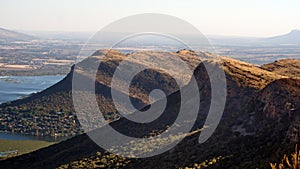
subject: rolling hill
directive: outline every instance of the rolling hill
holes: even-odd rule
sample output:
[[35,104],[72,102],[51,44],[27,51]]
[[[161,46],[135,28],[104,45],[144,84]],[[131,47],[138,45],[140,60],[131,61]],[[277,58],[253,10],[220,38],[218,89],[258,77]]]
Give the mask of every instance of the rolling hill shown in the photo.
[[274,44],[292,44],[296,45],[295,44],[299,45],[300,43],[300,30],[292,30],[292,31],[286,34],[273,37],[272,37],[265,39],[266,42]]
[[263,65],[262,66],[261,68],[269,71],[278,74],[290,77],[291,78],[299,78],[300,76],[300,60],[294,59],[284,59],[276,61],[275,62]]
[[[291,152],[296,144],[300,142],[299,118],[300,104],[300,80],[291,77],[299,71],[294,64],[286,65],[293,68],[287,73],[279,73],[264,66],[260,68],[251,64],[226,57],[222,57],[222,67],[225,72],[227,84],[227,97],[225,109],[222,119],[217,129],[209,140],[202,144],[198,144],[198,138],[202,128],[209,109],[211,94],[211,88],[205,68],[201,62],[214,63],[208,59],[197,63],[198,59],[193,51],[182,50],[174,53],[153,52],[158,55],[165,55],[169,54],[179,56],[186,60],[190,67],[196,66],[194,75],[201,91],[200,109],[196,122],[191,131],[176,147],[160,155],[140,159],[126,158],[112,154],[100,148],[85,134],[81,134],[70,139],[37,151],[0,162],[0,166],[8,168],[91,168],[187,168],[268,168],[270,162],[279,161],[283,154]],[[148,137],[156,135],[165,130],[168,125],[173,123],[177,115],[180,104],[180,92],[186,92],[191,82],[187,81],[179,93],[172,83],[162,83],[163,89],[169,92],[167,99],[169,104],[160,118],[146,125],[132,123],[124,118],[112,118],[110,125],[117,130],[128,135],[138,137]],[[84,70],[80,72],[75,72],[73,67],[70,74],[63,81],[44,91],[22,100],[2,105],[2,111],[15,110],[20,111],[24,109],[24,105],[29,109],[40,105],[45,101],[37,102],[30,102],[35,99],[39,100],[44,97],[48,104],[56,105],[59,110],[65,104],[57,104],[61,101],[67,105],[71,103],[66,98],[71,96],[68,92],[66,97],[59,93],[70,90],[70,79],[73,73],[80,73],[84,78],[89,79],[89,70]],[[103,63],[98,69],[97,80],[99,87],[96,93],[102,98],[109,100],[110,96],[105,94],[109,87],[108,83],[112,71],[125,55],[116,51],[112,51]],[[150,92],[133,84],[133,91],[141,95],[133,95],[141,109],[147,109],[148,101],[145,96]],[[138,79],[141,84],[148,82],[150,77],[170,81],[163,71],[151,72]],[[103,49],[95,53],[93,57],[81,62],[82,66],[98,62],[99,58],[103,58]],[[152,51],[138,53],[140,57],[147,57]],[[189,122],[177,124],[183,128]],[[114,108],[107,106],[103,110],[114,110]],[[91,132],[105,130],[105,126]],[[199,53],[207,57],[213,54],[205,53]],[[165,144],[163,140],[155,140],[160,144]],[[187,100],[184,104],[189,105],[191,101]],[[139,64],[149,64],[138,61],[135,62]],[[170,140],[178,137],[170,135]],[[105,105],[110,105],[108,100]],[[72,112],[72,106],[68,111]],[[152,86],[158,85],[153,82]],[[45,116],[41,113],[39,117]],[[120,78],[120,83],[124,83]]]
[[36,38],[30,35],[25,34],[14,31],[9,30],[1,28],[0,29],[0,40],[3,41],[8,41],[6,42],[13,41],[24,41],[33,39]]
[[[110,89],[110,85],[113,73],[120,62],[128,56],[116,51],[110,51],[105,57],[106,50],[99,50],[90,57],[77,64],[76,71],[73,66],[70,72],[62,81],[43,91],[25,98],[0,105],[0,117],[2,120],[0,131],[19,132],[32,135],[53,136],[73,136],[81,132],[79,122],[77,119],[72,102],[72,78],[74,74],[78,75],[83,81],[91,82],[92,70],[97,70],[97,66],[99,65],[96,78],[96,93],[100,109],[104,114],[108,114],[105,118],[112,120],[119,118],[111,98]],[[140,73],[136,82],[131,84],[130,93],[126,93],[122,88],[113,90],[119,91],[122,96],[130,96],[131,100],[135,106],[139,109],[143,107],[149,103],[148,95],[152,88],[162,88],[167,95],[178,90],[176,82],[162,70],[153,71],[147,70]],[[183,51],[178,53],[174,52],[168,54],[184,58],[187,64],[193,69],[201,60],[192,53],[189,54]],[[159,52],[144,52],[142,53],[135,53],[131,54],[143,58],[149,57],[152,55],[160,56],[167,53]],[[139,60],[132,60],[127,65],[146,65],[150,63]],[[182,83],[187,84],[189,80],[184,73],[174,72],[173,73],[183,77]],[[126,85],[123,79],[117,79],[117,87]],[[170,60],[169,68],[177,66]],[[142,88],[143,85],[147,85],[149,88]],[[9,119],[16,119],[14,123]],[[121,108],[127,110],[126,106]],[[105,59],[98,65],[103,58]]]

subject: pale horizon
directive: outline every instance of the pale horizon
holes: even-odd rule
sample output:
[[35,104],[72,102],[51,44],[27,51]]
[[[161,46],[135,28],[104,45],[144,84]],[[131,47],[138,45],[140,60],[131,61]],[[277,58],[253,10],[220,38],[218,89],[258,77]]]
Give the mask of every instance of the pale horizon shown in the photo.
[[9,1],[4,1],[0,2],[0,27],[11,30],[22,31],[77,32],[96,32],[105,26],[117,20],[127,16],[143,13],[158,13],[171,15],[182,19],[192,24],[205,35],[233,36],[244,37],[269,37],[289,33],[291,30],[300,29],[300,22],[298,22],[300,15],[299,5],[300,7],[300,2],[295,0],[288,1],[260,1],[256,0],[252,1],[246,1],[230,0],[225,2],[213,0],[211,1],[198,1],[194,0],[186,1],[172,0],[160,1],[156,0],[152,1],[130,0],[125,2],[114,0],[110,1],[96,0],[85,1],[75,0],[55,0],[49,1],[29,0],[25,1],[19,0],[13,0]]
[[[57,34],[70,33],[87,34],[92,35],[98,32],[100,30],[90,30],[86,31],[82,30],[45,30],[31,30],[17,29],[13,29],[2,27],[0,25],[0,28],[13,31],[31,35],[34,35],[34,33],[47,33],[52,34],[50,33]],[[278,36],[284,35],[289,33],[293,31],[293,30],[297,30],[300,31],[300,29],[289,29],[291,30],[287,31],[271,35],[262,36],[248,35],[249,36],[245,35],[225,34],[206,34],[204,33],[205,36],[214,37],[233,38],[266,38]],[[124,33],[122,32],[117,32],[120,33]]]

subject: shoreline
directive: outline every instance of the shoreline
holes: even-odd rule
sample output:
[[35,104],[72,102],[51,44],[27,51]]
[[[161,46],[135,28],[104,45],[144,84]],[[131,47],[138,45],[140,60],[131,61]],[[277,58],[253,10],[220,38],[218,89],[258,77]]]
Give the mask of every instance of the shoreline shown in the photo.
[[[0,139],[10,140],[27,141],[25,140],[38,141],[42,141],[52,143],[60,142],[68,139],[74,137],[74,136],[40,136],[33,135],[26,133],[22,133],[6,131],[0,131]],[[6,135],[7,137],[3,136]]]

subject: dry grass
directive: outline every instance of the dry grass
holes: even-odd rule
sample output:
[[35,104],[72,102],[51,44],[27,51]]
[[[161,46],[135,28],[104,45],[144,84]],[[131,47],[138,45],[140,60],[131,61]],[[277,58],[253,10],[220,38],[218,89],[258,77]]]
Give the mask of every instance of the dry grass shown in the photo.
[[276,61],[272,63],[266,64],[261,67],[264,69],[281,75],[288,76],[291,78],[295,78],[299,79],[300,77],[300,60],[292,59],[284,59],[282,60]]
[[23,154],[31,152],[39,149],[45,147],[52,145],[55,142],[51,142],[32,140],[12,140],[0,139],[0,152],[12,151],[17,150],[17,153],[9,155],[5,157],[1,157],[4,158],[6,158]]
[[286,76],[281,75],[265,70],[264,70],[252,64],[236,60],[231,58],[225,57],[221,57],[221,58],[223,62],[223,66],[226,73],[232,77],[235,81],[239,83],[240,86],[245,87],[252,87],[258,89],[262,89],[272,81],[284,78],[289,78]]
[[270,163],[271,168],[274,169],[300,169],[300,151],[298,149],[298,145],[296,145],[295,147],[295,151],[292,155],[291,153],[291,157],[289,157],[285,154],[281,162],[277,165],[277,163]]

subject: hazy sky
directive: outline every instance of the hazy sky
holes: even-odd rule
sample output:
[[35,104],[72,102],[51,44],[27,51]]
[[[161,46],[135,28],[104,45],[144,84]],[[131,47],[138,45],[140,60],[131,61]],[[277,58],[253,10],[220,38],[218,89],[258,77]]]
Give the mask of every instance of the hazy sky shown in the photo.
[[59,31],[97,31],[106,25],[116,20],[126,16],[142,13],[160,13],[172,15],[188,21],[199,29],[202,33],[207,34],[244,36],[270,36],[287,33],[293,29],[300,29],[300,0],[294,0],[218,0],[147,0],[73,0],[0,0],[0,27],[17,30],[36,30]]

